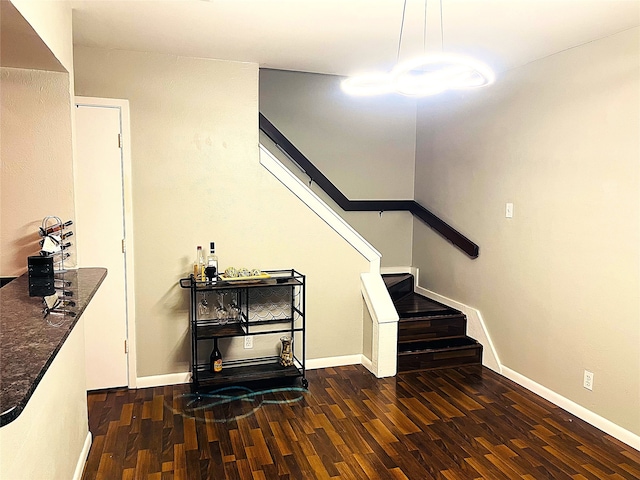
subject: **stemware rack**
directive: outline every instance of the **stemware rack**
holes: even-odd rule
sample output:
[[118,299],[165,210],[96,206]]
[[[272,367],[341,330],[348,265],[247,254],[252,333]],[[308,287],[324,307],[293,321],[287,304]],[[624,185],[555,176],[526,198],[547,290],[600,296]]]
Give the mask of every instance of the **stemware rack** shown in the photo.
[[[293,269],[263,271],[270,278],[245,281],[222,280],[198,281],[191,275],[180,280],[181,287],[190,290],[191,369],[192,377],[192,391],[197,392],[221,385],[271,379],[301,377],[301,385],[306,388],[308,384],[305,373],[305,276]],[[264,340],[268,345],[271,340],[274,350],[280,343],[278,335],[287,335],[293,339],[293,365],[283,366],[279,363],[279,354],[227,360],[229,352],[223,353],[223,371],[214,373],[206,359],[211,348],[211,341],[226,338],[253,336]],[[240,350],[246,355],[253,350]]]
[[73,235],[73,231],[68,228],[74,223],[70,220],[63,223],[60,217],[54,216],[46,216],[42,221],[41,227],[39,228],[40,242],[40,255],[44,257],[54,257],[54,273],[62,273],[66,271],[64,267],[64,260],[72,255],[67,251],[72,244],[68,239]]

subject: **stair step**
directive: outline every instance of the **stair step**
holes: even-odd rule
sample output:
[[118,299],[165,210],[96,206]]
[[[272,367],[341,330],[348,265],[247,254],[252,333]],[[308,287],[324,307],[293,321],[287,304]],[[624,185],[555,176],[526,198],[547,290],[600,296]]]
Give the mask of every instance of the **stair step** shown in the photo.
[[413,342],[399,345],[398,358],[398,369],[399,373],[469,365],[482,364],[482,345],[470,337],[464,336],[445,339],[440,339],[431,341]]
[[474,339],[466,336],[466,316],[460,311],[430,299],[414,292],[414,279],[412,274],[386,274],[383,278],[399,316],[398,329],[398,373],[445,368],[467,365],[482,365],[483,346]]
[[412,274],[384,274],[382,277],[393,301],[395,301],[409,294],[413,293],[414,289],[414,278]]
[[400,318],[415,317],[422,317],[446,315],[460,315],[462,312],[425,297],[419,294],[412,292],[402,297],[394,300],[394,304]]
[[466,331],[466,317],[460,313],[455,315],[411,318],[405,318],[401,319],[398,325],[398,343],[415,342],[440,338],[455,337],[460,337],[465,335]]

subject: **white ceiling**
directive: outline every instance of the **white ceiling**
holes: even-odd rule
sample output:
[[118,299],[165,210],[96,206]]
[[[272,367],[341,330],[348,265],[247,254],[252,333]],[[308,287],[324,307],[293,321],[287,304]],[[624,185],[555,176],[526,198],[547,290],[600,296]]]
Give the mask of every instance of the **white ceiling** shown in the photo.
[[[74,43],[86,46],[167,53],[178,55],[255,62],[267,68],[345,75],[390,69],[396,62],[403,4],[403,0],[71,0],[74,10]],[[513,68],[572,47],[617,33],[640,25],[640,0],[443,0],[444,47],[445,51],[470,54],[486,62],[498,72]],[[423,53],[424,0],[407,0],[407,13],[400,59]],[[427,50],[441,50],[439,0],[427,0]]]

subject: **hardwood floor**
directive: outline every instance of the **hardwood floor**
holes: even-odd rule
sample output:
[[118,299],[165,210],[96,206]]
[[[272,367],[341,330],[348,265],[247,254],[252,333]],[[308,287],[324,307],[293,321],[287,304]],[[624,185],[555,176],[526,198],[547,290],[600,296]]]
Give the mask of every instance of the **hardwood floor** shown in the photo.
[[188,384],[136,390],[118,389],[88,394],[89,418],[93,441],[83,478],[90,479],[325,479],[516,479],[640,479],[640,453],[495,373],[479,366],[402,374],[393,378],[377,379],[360,365],[308,371],[309,391],[295,387],[223,390],[194,403]]

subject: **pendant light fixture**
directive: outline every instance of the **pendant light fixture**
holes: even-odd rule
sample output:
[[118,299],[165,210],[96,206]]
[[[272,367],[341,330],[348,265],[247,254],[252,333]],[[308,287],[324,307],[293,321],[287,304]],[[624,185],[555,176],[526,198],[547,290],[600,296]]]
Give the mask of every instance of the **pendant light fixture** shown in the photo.
[[[404,0],[397,55],[397,64],[390,72],[358,75],[347,79],[342,82],[342,89],[349,94],[362,96],[395,93],[410,96],[425,96],[434,95],[449,90],[471,89],[489,85],[496,79],[493,72],[487,65],[468,56],[442,53],[444,42],[442,6],[442,0],[440,0],[440,18],[441,52],[436,54],[428,54],[403,62],[399,62],[404,28],[407,0]],[[427,0],[425,0],[423,39],[423,47],[426,51],[426,32]]]

